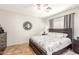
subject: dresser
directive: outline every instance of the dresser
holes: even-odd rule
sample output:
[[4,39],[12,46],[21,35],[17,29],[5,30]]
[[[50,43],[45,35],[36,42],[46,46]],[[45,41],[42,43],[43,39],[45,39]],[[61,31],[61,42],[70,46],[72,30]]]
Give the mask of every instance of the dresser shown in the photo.
[[4,33],[0,33],[0,54],[3,54],[3,52],[7,46],[7,33],[5,31]]
[[73,51],[79,54],[79,40],[75,39],[73,39],[72,42],[72,47]]

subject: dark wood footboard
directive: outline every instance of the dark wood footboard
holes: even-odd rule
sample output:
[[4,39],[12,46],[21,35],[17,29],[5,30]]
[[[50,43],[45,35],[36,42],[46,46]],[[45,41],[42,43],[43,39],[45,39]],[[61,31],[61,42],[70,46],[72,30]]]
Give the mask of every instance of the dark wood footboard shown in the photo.
[[31,41],[31,38],[29,41],[29,46],[31,46],[31,47],[36,54],[39,55],[46,55],[47,52],[42,50],[43,49],[41,49]]
[[51,54],[54,55],[59,55],[64,53],[70,48],[71,50],[72,45],[70,44],[69,46],[65,47],[65,48],[53,53]]
[[[37,55],[47,55],[47,52],[46,51],[42,51],[44,50],[40,48],[36,45],[34,45],[36,44],[32,42],[30,38],[29,43],[29,44],[33,50]],[[71,45],[70,45],[66,47],[65,48],[51,54],[54,55],[58,55],[62,54],[68,50],[70,47],[71,49]]]

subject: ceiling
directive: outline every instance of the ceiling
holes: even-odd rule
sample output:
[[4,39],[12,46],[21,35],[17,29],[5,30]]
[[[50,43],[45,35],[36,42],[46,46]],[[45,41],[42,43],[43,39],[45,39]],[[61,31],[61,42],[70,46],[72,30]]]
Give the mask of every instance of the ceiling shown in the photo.
[[0,8],[1,10],[5,10],[19,13],[26,15],[37,17],[43,18],[44,17],[45,17],[56,14],[57,13],[67,9],[73,6],[75,5],[69,4],[49,4],[49,5],[52,9],[51,8],[50,12],[46,12],[42,9],[41,11],[37,9],[36,5],[30,4],[0,4]]

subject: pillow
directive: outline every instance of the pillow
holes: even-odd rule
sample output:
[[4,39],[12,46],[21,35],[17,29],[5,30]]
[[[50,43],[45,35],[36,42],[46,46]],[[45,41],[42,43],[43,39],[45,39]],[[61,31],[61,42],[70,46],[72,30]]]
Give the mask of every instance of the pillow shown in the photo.
[[48,36],[52,37],[56,37],[56,32],[51,32],[47,34]]
[[51,32],[52,33],[48,33],[48,37],[49,36],[57,38],[67,37],[69,35],[65,33],[63,33]]
[[56,33],[56,37],[58,38],[62,38],[63,36],[63,34],[61,33]]
[[61,37],[59,38],[66,37],[69,35],[65,33],[56,33],[56,37]]
[[63,36],[66,37],[69,35],[67,33],[63,33]]

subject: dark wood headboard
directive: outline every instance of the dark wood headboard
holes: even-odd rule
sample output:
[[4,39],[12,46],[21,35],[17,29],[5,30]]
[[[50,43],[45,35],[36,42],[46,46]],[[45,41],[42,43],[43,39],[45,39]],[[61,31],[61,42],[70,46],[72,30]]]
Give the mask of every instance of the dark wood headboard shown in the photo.
[[56,32],[63,33],[67,33],[69,38],[72,39],[72,29],[71,28],[61,29],[54,29],[50,28],[49,31],[50,32]]

